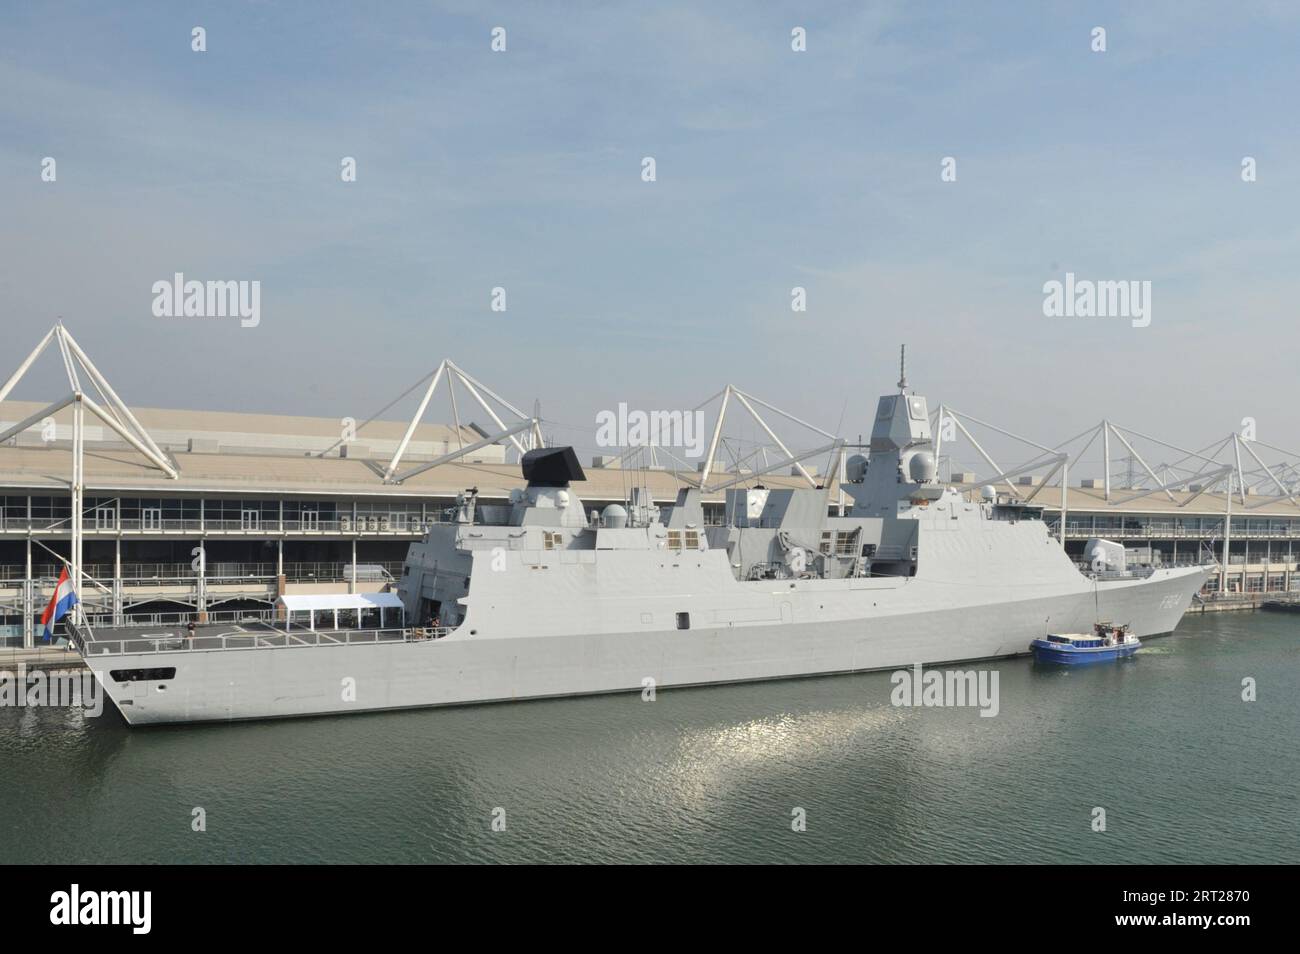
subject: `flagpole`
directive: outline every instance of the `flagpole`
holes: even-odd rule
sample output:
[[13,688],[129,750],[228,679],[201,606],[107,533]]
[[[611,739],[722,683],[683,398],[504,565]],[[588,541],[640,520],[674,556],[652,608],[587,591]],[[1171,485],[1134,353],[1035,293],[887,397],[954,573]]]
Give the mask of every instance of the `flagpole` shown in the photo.
[[77,390],[73,406],[73,452],[72,529],[71,552],[73,592],[77,595],[78,602],[71,610],[74,622],[81,620],[80,597],[82,586],[82,556],[84,472],[84,408],[81,392]]

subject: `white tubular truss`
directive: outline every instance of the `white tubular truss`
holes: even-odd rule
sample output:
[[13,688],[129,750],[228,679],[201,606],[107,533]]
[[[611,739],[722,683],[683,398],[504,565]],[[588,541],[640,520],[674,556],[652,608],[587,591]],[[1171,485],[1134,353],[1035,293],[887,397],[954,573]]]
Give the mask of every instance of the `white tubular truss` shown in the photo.
[[[437,466],[454,461],[476,450],[508,439],[522,456],[530,447],[544,446],[539,418],[524,413],[449,359],[444,359],[438,366],[398,446],[383,473],[384,483],[397,483]],[[403,457],[437,390],[445,377],[457,433],[457,449],[399,474],[398,470]],[[455,388],[457,382],[484,411],[499,430],[485,438],[468,445],[463,442],[460,425],[460,414]],[[508,426],[484,395],[520,421]],[[516,436],[527,431],[529,448]]]
[[[698,410],[721,396],[721,401],[699,481],[699,487],[705,488],[712,473],[728,409],[733,398],[741,406],[784,456],[773,465],[746,475],[751,477],[772,472],[786,466],[792,465],[813,489],[819,487],[817,479],[801,463],[816,453],[829,452],[833,445],[825,445],[815,452],[795,455],[759,412],[756,405],[789,421],[832,441],[839,440],[836,436],[728,383],[723,390],[699,405]],[[738,481],[729,481],[725,486],[730,486]]]
[[[71,393],[0,432],[0,445],[71,405],[72,411],[72,454],[69,488],[71,497],[69,570],[73,591],[80,595],[86,578],[83,569],[85,474],[85,411],[89,411],[168,478],[173,480],[179,478],[179,469],[155,442],[60,321],[45,335],[0,388],[0,401],[5,400],[51,343],[57,345]],[[102,406],[82,388],[82,372],[103,402]],[[83,618],[84,611],[79,603],[71,612],[74,619]],[[103,588],[97,581],[91,580],[93,585]]]

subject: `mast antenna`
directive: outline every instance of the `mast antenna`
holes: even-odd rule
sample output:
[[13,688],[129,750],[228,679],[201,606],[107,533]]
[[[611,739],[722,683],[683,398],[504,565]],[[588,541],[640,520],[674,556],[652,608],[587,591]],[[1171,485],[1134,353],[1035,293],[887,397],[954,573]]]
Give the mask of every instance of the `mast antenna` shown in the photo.
[[906,389],[907,383],[905,369],[905,363],[906,345],[901,345],[900,362],[900,379],[898,383],[900,389],[900,393]]

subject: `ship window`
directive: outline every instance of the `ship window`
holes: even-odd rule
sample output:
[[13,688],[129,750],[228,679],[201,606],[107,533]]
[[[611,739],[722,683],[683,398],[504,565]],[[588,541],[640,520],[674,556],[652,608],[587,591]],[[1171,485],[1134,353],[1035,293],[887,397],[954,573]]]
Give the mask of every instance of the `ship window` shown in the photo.
[[820,549],[821,553],[828,556],[832,554],[832,531],[823,531],[821,537],[821,542]]
[[857,530],[851,531],[840,531],[836,533],[835,552],[836,556],[852,556],[856,551]]
[[544,547],[546,550],[563,549],[563,535],[559,532],[555,532],[543,531]]
[[671,549],[682,550],[682,532],[679,530],[668,530],[667,535],[667,547]]
[[167,680],[175,677],[176,671],[175,667],[120,670],[110,671],[109,675],[114,682],[129,682],[144,681]]
[[688,549],[699,549],[699,535],[697,530],[686,530],[684,533],[685,547]]
[[690,618],[688,612],[678,612],[676,615],[676,625],[679,630],[690,630]]

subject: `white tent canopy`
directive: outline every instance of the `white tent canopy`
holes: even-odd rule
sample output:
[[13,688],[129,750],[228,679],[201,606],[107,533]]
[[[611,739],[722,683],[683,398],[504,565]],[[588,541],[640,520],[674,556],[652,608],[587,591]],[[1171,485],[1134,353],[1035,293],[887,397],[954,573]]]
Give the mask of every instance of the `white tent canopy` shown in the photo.
[[[357,624],[368,628],[367,617],[381,628],[404,624],[404,604],[396,593],[366,593],[362,594],[292,594],[279,596],[276,601],[277,607],[284,607],[288,624],[303,623],[312,629],[318,628],[318,621],[325,628],[339,628],[340,612],[354,617]],[[306,614],[305,620],[300,614]]]

